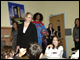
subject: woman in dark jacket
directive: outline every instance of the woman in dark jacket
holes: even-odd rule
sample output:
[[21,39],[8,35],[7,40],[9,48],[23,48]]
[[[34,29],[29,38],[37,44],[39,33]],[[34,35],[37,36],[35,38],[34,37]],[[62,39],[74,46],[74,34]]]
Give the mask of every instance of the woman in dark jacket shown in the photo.
[[47,41],[47,45],[52,44],[53,35],[54,37],[56,34],[56,32],[53,28],[52,23],[50,23],[47,30],[49,34],[48,37]]
[[75,49],[79,49],[79,18],[76,18],[75,21],[75,27],[73,29],[73,36],[75,45]]
[[32,15],[29,11],[27,14],[26,12],[25,18],[25,22],[24,22],[19,26],[18,30],[17,43],[17,47],[16,51],[18,52],[18,49],[22,48],[26,48],[29,43],[32,42],[38,42],[37,33],[36,26],[31,22],[32,18]]

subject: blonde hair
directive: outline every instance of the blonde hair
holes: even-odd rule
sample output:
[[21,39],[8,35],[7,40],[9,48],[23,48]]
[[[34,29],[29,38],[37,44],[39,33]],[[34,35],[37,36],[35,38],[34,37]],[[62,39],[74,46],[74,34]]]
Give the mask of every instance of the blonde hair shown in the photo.
[[26,13],[24,18],[28,16],[29,15],[33,15],[29,12]]

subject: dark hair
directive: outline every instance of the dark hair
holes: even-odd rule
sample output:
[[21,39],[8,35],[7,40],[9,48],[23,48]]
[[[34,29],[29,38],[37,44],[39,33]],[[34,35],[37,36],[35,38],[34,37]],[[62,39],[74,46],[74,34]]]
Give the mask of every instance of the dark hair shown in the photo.
[[75,27],[77,27],[76,20],[79,20],[79,18],[76,18],[75,21]]
[[[8,57],[13,57],[14,49],[10,46],[2,46],[1,49],[1,59],[5,59],[10,58]],[[6,57],[7,55],[7,58]]]
[[[49,23],[48,28],[49,30],[50,28],[50,24],[51,24],[53,23]],[[53,30],[53,25],[52,28]]]
[[43,15],[40,13],[35,13],[33,17],[33,20],[36,20],[36,16],[39,15],[40,15],[40,20],[38,21],[42,21],[43,19]]
[[[17,22],[13,22],[12,24],[16,23],[18,29],[18,25],[19,26]],[[15,29],[16,28],[12,27],[12,31],[15,31]]]
[[42,52],[42,46],[35,42],[33,42],[28,45],[26,51],[27,49],[27,56],[31,59],[39,59],[39,57]]
[[[62,46],[62,42],[60,38],[61,37],[55,36],[54,35],[53,39],[56,37],[59,42],[60,42],[56,48],[58,49],[59,46]],[[55,47],[55,46],[52,42],[53,46],[53,50]]]

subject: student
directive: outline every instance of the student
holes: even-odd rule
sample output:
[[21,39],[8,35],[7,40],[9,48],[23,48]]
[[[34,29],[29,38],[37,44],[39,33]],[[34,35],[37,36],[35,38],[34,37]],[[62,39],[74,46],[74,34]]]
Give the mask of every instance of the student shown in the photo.
[[32,18],[32,14],[29,12],[28,11],[25,15],[25,22],[24,22],[20,25],[19,26],[18,30],[17,43],[17,47],[16,51],[18,52],[18,49],[22,48],[26,48],[27,45],[31,42],[38,42],[37,31],[36,26],[31,22]]
[[[43,54],[42,51],[42,46],[35,42],[30,43],[27,47],[26,50],[27,51],[26,56],[19,58],[22,59],[42,59]],[[47,59],[46,57],[45,59]]]
[[79,59],[79,50],[77,50],[77,52],[71,56],[71,59]]
[[12,42],[12,46],[15,50],[16,53],[16,49],[17,39],[18,27],[18,23],[17,22],[13,22],[13,25],[11,33],[10,40]]
[[75,27],[73,29],[73,36],[75,45],[75,49],[79,49],[79,18],[76,18],[75,21]]
[[47,45],[52,44],[53,35],[54,37],[56,34],[56,32],[53,28],[53,26],[51,22],[48,26],[47,30],[49,34],[48,37],[47,41]]
[[42,45],[42,39],[43,35],[41,34],[41,30],[44,29],[47,31],[48,34],[48,32],[44,25],[41,21],[43,20],[43,15],[40,13],[35,13],[33,17],[33,20],[35,20],[31,23],[35,24],[35,25],[37,29],[38,41],[39,44]]
[[[62,58],[63,52],[63,48],[61,40],[60,41],[59,37],[55,36],[53,38],[52,44],[48,45],[46,49],[45,54],[46,56],[53,57]],[[49,47],[50,47],[50,48],[49,49]]]
[[1,59],[18,59],[23,56],[26,52],[26,49],[21,48],[19,53],[18,56],[14,56],[15,50],[14,52],[14,48],[10,46],[2,46],[1,49]]

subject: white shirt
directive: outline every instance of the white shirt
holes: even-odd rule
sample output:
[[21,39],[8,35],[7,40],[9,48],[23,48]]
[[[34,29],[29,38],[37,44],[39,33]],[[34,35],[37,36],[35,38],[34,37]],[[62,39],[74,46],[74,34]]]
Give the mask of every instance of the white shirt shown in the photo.
[[59,49],[55,48],[53,50],[51,46],[49,50],[49,48],[46,48],[45,53],[47,53],[47,56],[51,57],[55,57],[62,58],[63,52],[63,48],[64,47],[60,46],[57,48]]
[[[28,27],[23,27],[23,33],[25,33]],[[25,25],[29,25],[30,23],[27,24],[24,22]]]
[[79,50],[77,50],[77,52],[71,56],[71,60],[73,58],[78,59],[79,57]]
[[24,27],[23,29],[23,33],[25,33],[27,29],[27,27]]

